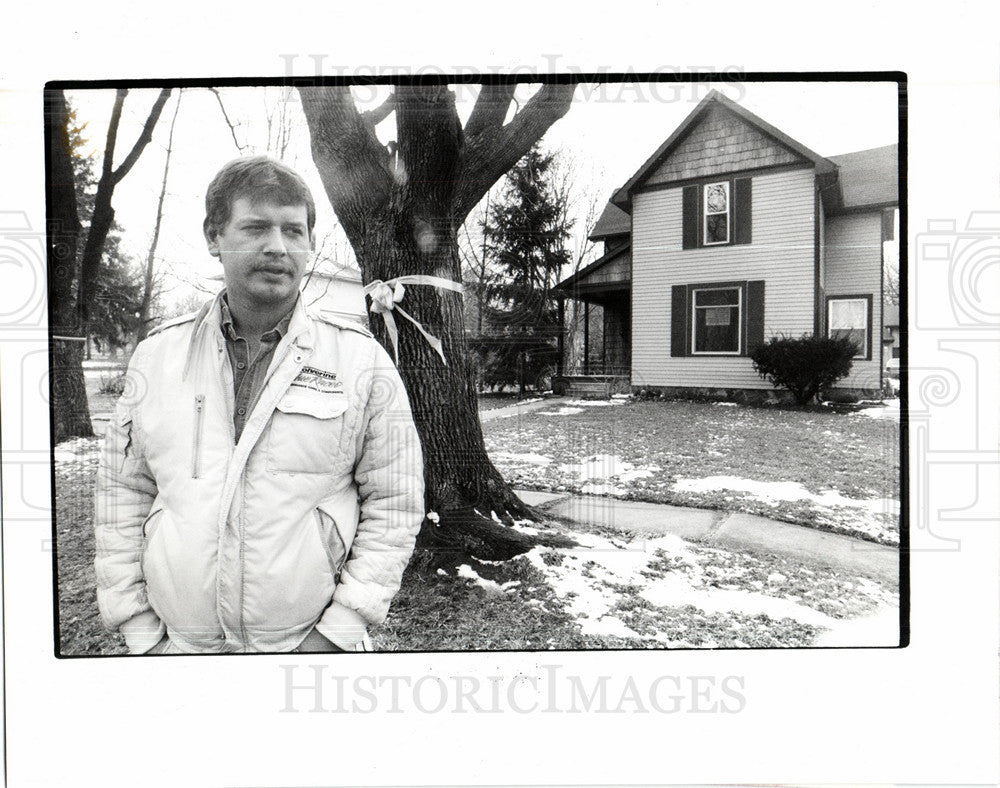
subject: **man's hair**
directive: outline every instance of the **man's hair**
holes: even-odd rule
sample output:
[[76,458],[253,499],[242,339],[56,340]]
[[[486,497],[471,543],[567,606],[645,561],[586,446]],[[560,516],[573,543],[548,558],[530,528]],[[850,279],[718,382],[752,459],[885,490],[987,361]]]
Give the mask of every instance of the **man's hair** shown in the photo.
[[315,223],[316,214],[314,200],[308,187],[300,175],[282,162],[261,155],[233,160],[224,165],[209,184],[206,194],[206,217],[204,221],[204,230],[207,237],[214,239],[230,219],[233,202],[242,197],[248,198],[255,202],[265,198],[283,206],[306,204],[308,229],[311,236]]

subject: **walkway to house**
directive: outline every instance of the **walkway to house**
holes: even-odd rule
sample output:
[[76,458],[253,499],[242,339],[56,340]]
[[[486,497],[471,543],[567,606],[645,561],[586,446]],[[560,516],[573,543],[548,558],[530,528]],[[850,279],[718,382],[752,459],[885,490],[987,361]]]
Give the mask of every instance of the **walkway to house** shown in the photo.
[[859,575],[865,575],[894,587],[898,586],[899,568],[899,552],[896,548],[837,534],[748,514],[630,501],[610,497],[516,490],[517,495],[526,503],[559,520],[651,536],[670,534],[707,545],[737,550],[761,550]]
[[547,407],[560,405],[568,398],[548,396],[530,399],[508,406],[481,411],[479,412],[480,421],[483,422],[495,419],[517,416]]

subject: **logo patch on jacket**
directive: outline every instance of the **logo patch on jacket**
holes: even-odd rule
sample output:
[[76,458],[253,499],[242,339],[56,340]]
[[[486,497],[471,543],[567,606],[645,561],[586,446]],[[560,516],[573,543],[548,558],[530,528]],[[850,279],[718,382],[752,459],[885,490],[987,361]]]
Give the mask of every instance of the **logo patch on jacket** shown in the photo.
[[336,373],[305,366],[292,382],[290,386],[304,388],[326,393],[344,393],[344,384],[337,379]]

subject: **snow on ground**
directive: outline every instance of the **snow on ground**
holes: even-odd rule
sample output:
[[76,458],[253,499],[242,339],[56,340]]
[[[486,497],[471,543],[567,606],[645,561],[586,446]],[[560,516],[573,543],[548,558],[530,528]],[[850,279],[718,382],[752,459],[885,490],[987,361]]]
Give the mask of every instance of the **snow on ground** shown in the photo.
[[559,465],[560,472],[573,473],[579,481],[587,482],[579,489],[582,494],[623,496],[628,494],[629,489],[625,486],[638,479],[648,478],[662,468],[654,465],[638,467],[614,455],[603,454],[590,456],[579,463]]
[[797,482],[761,482],[733,476],[713,476],[699,479],[679,478],[672,487],[673,491],[701,494],[723,491],[746,494],[754,500],[774,506],[787,502],[804,502],[813,507],[818,523],[837,532],[862,535],[886,544],[899,544],[898,522],[901,504],[897,499],[883,498],[858,499],[847,497],[832,488],[813,493]]
[[538,465],[542,466],[550,464],[552,462],[551,458],[538,454],[528,453],[492,452],[489,457],[496,463],[504,464],[527,463],[531,465]]
[[659,466],[636,466],[614,455],[602,454],[589,457],[580,463],[560,465],[560,471],[576,474],[581,481],[596,479],[605,480],[617,479],[624,484],[638,479],[651,477],[653,472],[662,470]]
[[863,644],[873,646],[890,646],[894,647],[899,645],[899,608],[882,604],[873,614],[840,622],[838,626],[821,633],[812,645],[819,647],[848,647]]
[[467,564],[462,564],[456,571],[457,576],[462,578],[469,579],[487,591],[502,593],[513,590],[520,585],[520,581],[515,580],[506,582],[501,585],[494,581],[484,578],[479,575]]
[[581,399],[567,400],[559,402],[560,408],[553,410],[544,410],[538,411],[538,415],[549,416],[557,416],[574,415],[583,413],[585,408],[600,407],[605,407],[622,404],[630,401],[629,395],[615,395],[609,400],[599,400]]
[[722,572],[727,587],[720,587],[720,574],[714,564],[716,551],[700,549],[673,535],[630,542],[577,532],[578,549],[536,547],[525,558],[540,571],[586,635],[634,638],[653,644],[708,647],[750,645],[745,640],[768,644],[766,631],[793,631],[801,643],[809,643],[818,633],[826,645],[894,645],[898,640],[898,603],[894,594],[861,577],[847,583],[839,575],[833,596],[846,596],[851,606],[844,611],[864,614],[852,618],[838,612],[831,616],[817,607],[844,605],[843,599],[824,600],[810,596],[823,586],[819,580],[804,594],[800,593],[802,577],[809,584],[814,571],[799,569],[798,586],[790,585],[785,573],[773,571],[766,575],[767,580],[740,581],[741,573],[752,577],[751,569],[728,566]]
[[731,476],[715,476],[699,479],[678,478],[673,488],[678,491],[699,493],[726,490],[747,493],[758,499],[768,503],[774,503],[784,501],[809,501],[823,508],[844,507],[856,507],[874,514],[880,512],[898,516],[899,512],[899,501],[884,498],[870,499],[855,499],[846,497],[835,490],[824,490],[817,494],[811,493],[802,484],[795,482],[762,482]]
[[54,459],[56,463],[75,463],[96,462],[99,455],[101,442],[93,438],[73,438],[57,444],[54,449]]
[[898,421],[900,417],[900,403],[899,398],[883,401],[880,405],[855,411],[850,415],[855,416],[866,416],[872,418],[893,420]]

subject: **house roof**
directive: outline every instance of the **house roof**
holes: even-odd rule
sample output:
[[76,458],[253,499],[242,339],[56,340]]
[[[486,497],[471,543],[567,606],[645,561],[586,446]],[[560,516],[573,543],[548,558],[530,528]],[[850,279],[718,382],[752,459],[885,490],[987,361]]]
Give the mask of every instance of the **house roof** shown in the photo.
[[730,111],[749,124],[814,164],[819,175],[835,172],[836,166],[828,159],[821,156],[717,91],[713,89],[707,95],[668,138],[639,169],[613,196],[611,202],[625,210],[630,210],[629,200],[631,191],[645,180],[670,153],[676,146],[680,144],[691,130],[713,106],[720,106]]
[[894,144],[876,148],[828,157],[839,168],[839,181],[843,198],[843,209],[850,209],[862,207],[894,204],[898,203],[898,145]]
[[616,247],[577,272],[556,285],[555,290],[566,291],[572,289],[573,286],[582,282],[588,277],[600,268],[625,254],[629,254],[631,249],[631,244],[624,244],[626,245]]
[[628,234],[631,230],[631,217],[623,210],[609,201],[588,238],[598,240],[610,236],[622,234]]

